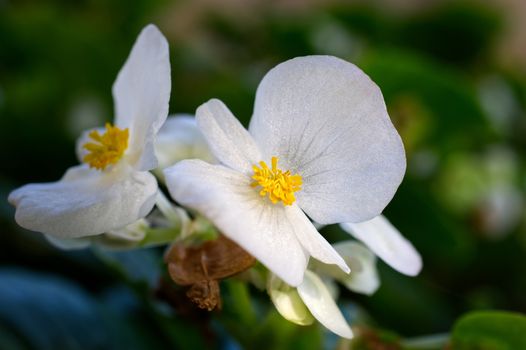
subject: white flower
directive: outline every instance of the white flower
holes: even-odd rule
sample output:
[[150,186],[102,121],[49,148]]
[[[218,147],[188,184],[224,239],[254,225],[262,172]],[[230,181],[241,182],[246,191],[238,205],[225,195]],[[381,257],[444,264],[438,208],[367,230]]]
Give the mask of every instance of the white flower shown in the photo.
[[376,256],[359,242],[345,241],[333,245],[351,269],[351,274],[346,274],[333,265],[327,265],[313,260],[305,274],[304,281],[296,288],[290,287],[273,275],[269,277],[267,288],[272,301],[279,313],[288,320],[299,325],[307,325],[312,323],[315,318],[331,331],[345,338],[352,338],[351,330],[337,306],[335,302],[338,293],[338,289],[333,279],[339,281],[351,291],[368,295],[373,294],[378,288],[380,283],[376,266]]
[[167,186],[175,200],[206,215],[227,236],[235,241],[291,286],[300,286],[310,256],[328,264],[336,264],[346,271],[350,271],[342,258],[317,231],[307,216],[320,223],[359,222],[377,216],[391,199],[402,179],[405,169],[405,156],[402,143],[388,116],[380,90],[362,71],[352,64],[331,56],[310,56],[292,59],[277,66],[268,73],[259,85],[249,134],[221,101],[212,100],[199,107],[196,114],[197,122],[215,156],[222,165],[211,165],[199,160],[185,160],[165,170]]
[[104,134],[97,130],[93,130],[84,134],[79,142],[82,146],[82,159],[86,164],[70,168],[61,180],[52,183],[34,184],[26,185],[12,192],[8,201],[16,207],[15,219],[20,226],[60,238],[73,238],[99,234],[117,230],[135,222],[146,215],[152,208],[155,202],[158,187],[154,176],[147,172],[158,165],[154,152],[154,138],[167,116],[170,91],[170,70],[168,44],[166,40],[155,26],[149,24],[140,34],[125,64],[119,73],[113,88],[113,93],[115,104],[115,127],[107,123]]
[[376,256],[367,248],[360,243],[351,241],[343,241],[332,245],[335,249],[343,258],[352,271],[348,275],[331,265],[321,264],[314,260],[311,268],[318,273],[328,276],[340,282],[348,289],[354,292],[369,295],[374,294],[381,284],[376,266]]
[[341,223],[341,228],[352,235],[357,239],[361,241],[380,258],[396,270],[402,273],[410,276],[414,276],[418,274],[422,267],[422,260],[419,254],[408,240],[404,238],[396,228],[382,215],[380,215],[368,221],[357,223]]
[[169,116],[157,135],[155,143],[155,151],[158,161],[158,166],[156,175],[162,175],[162,170],[184,159],[200,159],[209,162],[214,162],[214,158],[203,135],[197,126],[195,118],[191,115],[179,114]]
[[305,273],[303,282],[296,288],[291,287],[287,285],[274,276],[270,276],[267,288],[272,301],[278,311],[283,317],[292,322],[301,325],[308,325],[312,323],[315,318],[327,328],[339,336],[350,339],[353,335],[352,331],[335,302],[329,290],[320,277],[308,269]]

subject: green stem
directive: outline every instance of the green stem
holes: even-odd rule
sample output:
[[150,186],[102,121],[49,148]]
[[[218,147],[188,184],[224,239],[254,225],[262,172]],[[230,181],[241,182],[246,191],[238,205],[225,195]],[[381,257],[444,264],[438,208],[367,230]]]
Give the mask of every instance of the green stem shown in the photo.
[[144,239],[140,242],[139,246],[143,247],[168,244],[174,241],[180,234],[180,230],[177,228],[160,228],[158,229],[147,229]]

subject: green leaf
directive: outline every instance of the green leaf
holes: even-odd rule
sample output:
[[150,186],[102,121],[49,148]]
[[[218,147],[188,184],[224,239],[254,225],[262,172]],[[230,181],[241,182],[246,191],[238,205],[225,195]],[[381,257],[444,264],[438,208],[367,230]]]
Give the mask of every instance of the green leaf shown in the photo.
[[65,349],[134,349],[138,350],[158,347],[163,345],[157,338],[149,334],[147,329],[138,327],[131,322],[129,315],[120,315],[111,311],[76,285],[63,279],[50,275],[40,274],[14,269],[1,269],[0,274],[0,349],[23,349],[27,348],[46,350]]
[[471,312],[458,320],[454,327],[451,340],[451,348],[461,350],[503,350],[526,349],[526,316],[516,313],[496,311]]

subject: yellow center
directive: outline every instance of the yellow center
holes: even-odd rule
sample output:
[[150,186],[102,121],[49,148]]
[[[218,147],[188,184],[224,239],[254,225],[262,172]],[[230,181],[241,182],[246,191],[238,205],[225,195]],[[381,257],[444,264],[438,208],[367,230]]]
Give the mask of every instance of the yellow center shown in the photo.
[[90,132],[89,136],[94,142],[89,142],[83,145],[83,148],[89,152],[82,160],[92,168],[95,168],[99,170],[103,170],[108,166],[117,163],[122,157],[128,146],[129,133],[128,128],[122,130],[115,126],[113,126],[107,122],[105,126],[106,130],[102,135],[96,130]]
[[282,201],[284,205],[291,205],[295,200],[294,192],[301,190],[302,180],[301,176],[297,174],[293,175],[288,170],[284,172],[277,167],[278,159],[277,157],[272,157],[271,161],[272,166],[270,169],[264,161],[259,162],[260,167],[257,165],[253,165],[254,174],[252,177],[255,181],[251,183],[251,187],[261,187],[259,194],[264,197],[268,195],[269,198],[274,204],[280,201]]

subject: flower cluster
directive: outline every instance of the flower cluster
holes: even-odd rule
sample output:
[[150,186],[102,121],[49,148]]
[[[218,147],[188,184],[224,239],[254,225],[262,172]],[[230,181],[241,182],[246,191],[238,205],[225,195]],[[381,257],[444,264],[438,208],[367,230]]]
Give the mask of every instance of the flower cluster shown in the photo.
[[[381,214],[402,181],[406,165],[403,143],[389,119],[380,89],[355,65],[331,56],[298,57],[280,64],[268,72],[258,87],[250,126],[247,131],[221,101],[212,99],[197,108],[196,116],[167,117],[171,83],[168,43],[156,27],[149,24],[140,34],[113,87],[115,123],[83,133],[77,143],[78,158],[83,164],[70,168],[58,182],[26,185],[10,193],[9,202],[16,207],[15,219],[20,226],[43,233],[54,244],[64,248],[79,248],[94,244],[109,248],[131,248],[154,244],[170,244],[165,260],[174,281],[189,288],[189,297],[199,305],[210,310],[220,305],[218,281],[253,267],[262,271],[263,283],[278,311],[290,321],[303,325],[312,323],[314,318],[338,335],[351,339],[352,331],[335,303],[332,285],[337,281],[354,292],[372,294],[380,284],[375,265],[377,256],[402,273],[413,276],[419,273],[422,264],[419,254]],[[332,245],[318,232],[321,226],[335,223],[364,244],[348,241]],[[168,200],[157,182],[165,184],[174,202]]]

